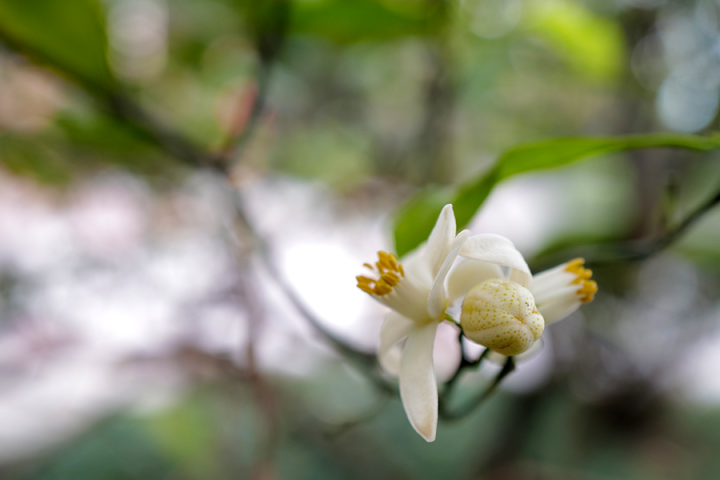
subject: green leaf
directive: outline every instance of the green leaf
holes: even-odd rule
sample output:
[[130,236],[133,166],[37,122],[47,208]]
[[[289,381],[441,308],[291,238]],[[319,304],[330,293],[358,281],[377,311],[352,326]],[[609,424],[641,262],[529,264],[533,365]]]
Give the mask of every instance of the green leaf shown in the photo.
[[84,82],[99,86],[108,85],[114,81],[107,60],[108,43],[105,29],[105,24],[100,3],[96,0],[0,0],[0,38],[14,48],[77,78]]
[[400,257],[415,248],[427,238],[443,206],[452,202],[459,229],[467,225],[488,196],[496,184],[505,179],[518,174],[562,166],[593,155],[645,148],[669,147],[705,151],[720,148],[720,135],[705,137],[682,134],[662,134],[635,135],[615,137],[581,137],[563,138],[532,142],[517,146],[504,153],[492,169],[452,190],[426,190],[419,193],[402,208],[396,217],[394,234],[397,253]]
[[330,0],[300,1],[296,0],[293,4],[291,30],[292,34],[306,34],[326,37],[340,44],[344,44],[367,40],[385,40],[414,35],[423,35],[435,33],[442,22],[441,16],[432,15],[422,2],[392,2],[373,0]]
[[32,178],[39,183],[51,186],[64,186],[69,184],[72,174],[72,168],[59,154],[44,142],[38,142],[38,138],[5,134],[0,137],[0,164],[16,175]]
[[453,202],[453,193],[451,189],[428,188],[417,195],[404,206],[397,216],[394,233],[395,237],[396,251],[401,255],[410,251],[426,239],[428,235],[423,236],[417,232],[431,232],[438,215],[445,204]]

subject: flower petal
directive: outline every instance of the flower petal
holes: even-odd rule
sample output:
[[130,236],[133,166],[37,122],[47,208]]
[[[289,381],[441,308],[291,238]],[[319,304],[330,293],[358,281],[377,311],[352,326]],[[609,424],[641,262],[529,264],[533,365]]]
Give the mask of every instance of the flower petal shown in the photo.
[[522,255],[515,247],[509,239],[498,235],[490,234],[474,235],[468,239],[463,246],[460,252],[461,256],[469,259],[491,263],[500,265],[510,267],[511,271],[509,279],[518,283],[529,289],[532,282],[532,277],[529,268]]
[[426,441],[431,442],[435,440],[438,416],[438,394],[433,362],[433,346],[438,323],[433,322],[411,332],[406,343],[402,356],[399,379],[401,399],[409,420],[413,427]]
[[465,259],[454,266],[452,270],[449,272],[447,286],[449,301],[452,304],[459,298],[464,296],[475,286],[487,280],[494,278],[504,278],[502,268],[496,264]]
[[417,326],[413,321],[395,312],[390,312],[386,316],[380,332],[380,342],[378,350],[378,360],[383,369],[392,375],[398,375],[400,368],[400,348],[397,344],[410,333]]
[[582,304],[585,294],[582,292],[591,272],[583,268],[572,272],[568,267],[579,260],[575,260],[537,274],[533,278],[532,291],[538,309],[545,319],[546,324],[554,323],[566,317],[575,311]]
[[456,235],[456,222],[452,205],[448,204],[442,210],[428,239],[425,251],[425,255],[432,277],[436,277],[451,247],[451,245]]
[[556,322],[565,318],[571,314],[580,307],[581,303],[576,295],[568,295],[547,303],[537,304],[538,311],[539,311],[545,320],[545,324],[546,326],[552,323]]
[[419,286],[423,287],[429,291],[432,287],[434,277],[427,262],[426,256],[427,244],[425,243],[416,249],[405,255],[401,260],[407,278],[411,278]]
[[470,231],[464,230],[454,239],[447,255],[435,278],[433,286],[428,298],[427,307],[430,317],[437,320],[444,312],[447,306],[447,297],[445,287],[445,280],[449,271],[458,255],[463,245],[470,236]]

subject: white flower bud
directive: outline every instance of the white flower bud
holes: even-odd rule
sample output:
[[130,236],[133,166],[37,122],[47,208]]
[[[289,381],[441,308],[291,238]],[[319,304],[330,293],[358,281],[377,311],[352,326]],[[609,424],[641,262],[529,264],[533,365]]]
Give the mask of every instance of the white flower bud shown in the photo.
[[513,356],[525,352],[539,339],[544,329],[544,319],[537,309],[532,293],[523,286],[508,280],[492,279],[475,286],[466,296],[462,306],[461,323],[464,334],[467,338],[506,356]]

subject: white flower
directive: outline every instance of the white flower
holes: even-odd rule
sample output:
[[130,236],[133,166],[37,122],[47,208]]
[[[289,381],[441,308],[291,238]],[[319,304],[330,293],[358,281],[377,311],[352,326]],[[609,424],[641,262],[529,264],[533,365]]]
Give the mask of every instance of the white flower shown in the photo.
[[[456,223],[451,205],[446,205],[442,211],[426,243],[408,255],[401,265],[394,255],[379,251],[376,265],[364,264],[373,271],[373,277],[357,276],[358,287],[393,310],[387,315],[381,330],[378,358],[385,371],[399,376],[401,398],[409,420],[417,432],[428,442],[435,440],[438,414],[438,395],[433,363],[433,347],[437,326],[445,317],[446,308],[469,289],[478,283],[476,279],[500,270],[499,264],[510,268],[510,278],[524,284],[530,281],[529,270],[522,256],[507,239],[496,235],[481,235],[470,237],[468,230],[456,235]],[[477,262],[470,268],[455,268],[445,282],[458,254],[469,255]],[[407,337],[403,349],[397,344]],[[493,276],[486,276],[481,281]]]
[[[380,333],[379,362],[386,371],[399,377],[401,399],[410,423],[428,443],[435,440],[438,415],[438,396],[433,361],[433,346],[437,327],[446,317],[446,309],[464,297],[461,325],[465,336],[501,354],[513,356],[524,352],[537,345],[545,325],[564,318],[584,303],[592,300],[598,286],[590,280],[591,272],[583,268],[583,259],[577,259],[533,277],[523,257],[509,239],[496,235],[488,234],[472,236],[465,230],[456,236],[456,222],[451,205],[445,205],[426,243],[407,255],[402,265],[393,254],[379,252],[376,265],[364,264],[373,272],[372,276],[357,276],[358,287],[393,310],[386,317]],[[404,346],[399,345],[406,338]]]

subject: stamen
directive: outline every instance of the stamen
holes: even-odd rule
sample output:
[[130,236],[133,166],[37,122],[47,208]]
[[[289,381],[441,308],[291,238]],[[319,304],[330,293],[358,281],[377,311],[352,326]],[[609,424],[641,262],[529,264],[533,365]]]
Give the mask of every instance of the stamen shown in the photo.
[[365,276],[357,276],[357,287],[367,293],[382,296],[391,293],[394,287],[400,282],[401,278],[405,276],[403,267],[398,261],[396,256],[379,250],[378,255],[378,260],[374,266],[368,263],[362,264],[376,274],[379,274],[379,278],[372,278]]
[[598,289],[596,281],[587,281],[583,283],[583,287],[576,293],[584,295],[581,299],[581,303],[588,303],[592,301]]
[[571,283],[581,285],[581,287],[577,292],[582,303],[590,303],[594,298],[594,296],[598,289],[596,281],[589,280],[592,276],[592,271],[584,268],[584,258],[577,258],[567,263],[565,270],[570,273],[571,273],[577,276]]

